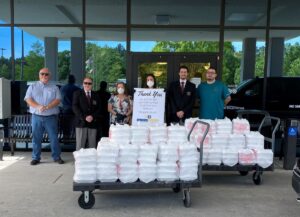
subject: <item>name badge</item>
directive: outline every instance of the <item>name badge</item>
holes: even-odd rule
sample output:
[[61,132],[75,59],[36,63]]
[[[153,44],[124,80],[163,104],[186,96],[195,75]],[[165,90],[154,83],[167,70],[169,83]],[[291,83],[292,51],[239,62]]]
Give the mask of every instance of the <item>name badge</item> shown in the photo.
[[92,103],[93,105],[97,105],[97,104],[96,100],[93,100]]
[[191,92],[189,91],[187,92],[186,93],[187,96],[191,96]]

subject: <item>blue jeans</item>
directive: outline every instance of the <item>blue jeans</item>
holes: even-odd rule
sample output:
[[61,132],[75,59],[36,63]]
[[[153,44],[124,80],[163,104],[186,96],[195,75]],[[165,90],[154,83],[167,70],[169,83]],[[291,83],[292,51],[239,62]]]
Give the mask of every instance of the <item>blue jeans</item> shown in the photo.
[[40,160],[41,150],[41,145],[44,132],[46,130],[47,133],[50,140],[50,145],[52,153],[52,157],[54,161],[60,158],[61,151],[60,146],[58,140],[58,116],[56,115],[46,116],[32,115],[32,132],[33,136],[32,143],[33,143],[32,158],[34,160]]

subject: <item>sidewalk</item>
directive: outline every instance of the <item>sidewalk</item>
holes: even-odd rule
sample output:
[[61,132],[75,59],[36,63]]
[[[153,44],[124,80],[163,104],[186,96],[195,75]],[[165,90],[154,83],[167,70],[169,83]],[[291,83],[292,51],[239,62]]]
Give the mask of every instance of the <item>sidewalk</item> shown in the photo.
[[252,173],[245,177],[240,176],[235,172],[204,172],[203,188],[191,189],[191,195],[192,205],[190,209],[183,206],[181,193],[176,194],[170,189],[142,190],[102,191],[96,191],[95,195],[96,201],[95,206],[89,210],[84,210],[79,207],[77,202],[80,192],[72,192],[72,178],[74,169],[72,153],[63,153],[62,157],[67,163],[61,166],[53,162],[49,152],[42,152],[42,163],[36,166],[30,166],[31,152],[16,152],[15,157],[10,157],[5,151],[4,161],[0,161],[0,217],[88,217],[92,216],[119,217],[163,217],[172,216],[185,217],[240,217],[244,216],[251,217],[300,217],[300,203],[296,203],[296,195],[291,186],[292,171],[277,169],[273,172],[264,172],[263,177],[263,183],[259,186],[254,185],[252,181]]

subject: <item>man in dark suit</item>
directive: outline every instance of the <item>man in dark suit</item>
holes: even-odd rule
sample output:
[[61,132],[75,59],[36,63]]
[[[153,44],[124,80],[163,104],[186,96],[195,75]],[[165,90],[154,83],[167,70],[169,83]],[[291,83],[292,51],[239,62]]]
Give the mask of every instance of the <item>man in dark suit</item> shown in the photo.
[[83,81],[83,89],[75,92],[73,96],[73,100],[72,109],[75,114],[76,118],[76,150],[79,150],[81,148],[96,148],[96,143],[97,129],[101,123],[101,106],[100,99],[97,93],[92,90],[92,79],[87,77]]
[[192,117],[192,112],[195,100],[196,94],[196,89],[195,84],[194,84],[187,80],[188,76],[188,68],[185,66],[180,66],[179,71],[179,80],[175,81],[171,83],[167,93],[168,94],[169,112],[169,122],[174,123],[178,123],[183,124],[185,120],[186,119]]

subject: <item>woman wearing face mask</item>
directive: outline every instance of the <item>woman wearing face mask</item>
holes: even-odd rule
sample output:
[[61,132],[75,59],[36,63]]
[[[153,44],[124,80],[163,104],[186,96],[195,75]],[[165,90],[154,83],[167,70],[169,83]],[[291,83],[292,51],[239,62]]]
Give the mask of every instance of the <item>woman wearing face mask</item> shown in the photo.
[[151,89],[153,88],[157,88],[156,81],[156,79],[154,75],[152,74],[148,74],[146,77],[146,81],[144,87],[147,88]]
[[123,82],[119,82],[116,86],[117,92],[115,95],[112,95],[108,102],[108,112],[110,112],[110,123],[113,124],[119,123],[120,124],[129,124],[131,119],[132,109],[132,102],[131,97],[128,95],[127,90],[125,85]]

